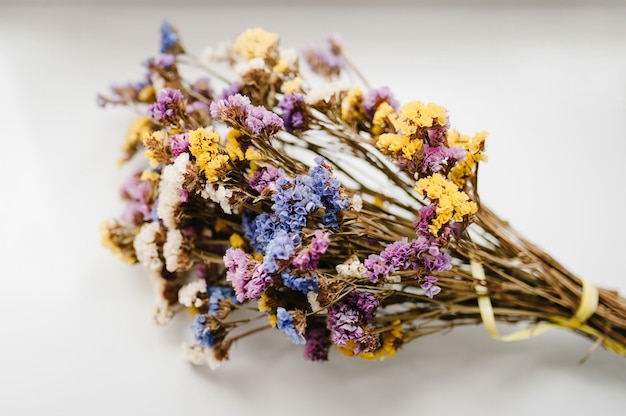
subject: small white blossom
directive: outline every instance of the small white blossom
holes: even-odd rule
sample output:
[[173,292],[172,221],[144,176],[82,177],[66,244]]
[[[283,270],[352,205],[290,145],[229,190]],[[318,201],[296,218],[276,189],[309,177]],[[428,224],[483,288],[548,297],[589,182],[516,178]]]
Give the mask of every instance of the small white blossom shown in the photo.
[[213,62],[228,61],[230,56],[229,51],[229,47],[227,43],[222,42],[218,44],[216,48],[209,47],[205,48],[201,54],[202,59],[209,62]]
[[198,298],[198,294],[207,293],[207,287],[205,279],[197,279],[191,282],[190,282],[185,285],[179,290],[178,295],[179,303],[187,307],[193,306],[198,307],[202,306],[203,300]]
[[336,266],[336,270],[339,276],[346,278],[364,278],[366,275],[366,271],[365,267],[356,256],[352,256],[343,263]]
[[153,311],[152,318],[152,322],[157,325],[162,326],[168,324],[174,316],[174,311],[166,300],[162,299],[155,307]]
[[352,204],[352,209],[354,209],[354,211],[359,212],[362,210],[363,205],[363,201],[360,195],[361,194],[354,194],[351,200]]
[[150,76],[151,84],[154,89],[155,94],[158,95],[160,91],[164,89],[166,85],[165,79],[160,75],[157,73],[153,71],[152,70]]
[[207,183],[206,188],[202,191],[201,196],[206,199],[210,199],[210,200],[219,204],[223,211],[227,214],[232,214],[232,206],[229,201],[232,196],[232,190],[228,189],[222,185],[216,185],[211,183]]
[[346,81],[336,81],[334,82],[329,82],[315,88],[312,88],[307,94],[305,100],[307,104],[316,104],[322,102],[328,103],[331,99],[333,97],[339,94],[343,91],[348,90],[349,86]]
[[163,222],[168,229],[175,229],[177,224],[175,213],[181,201],[181,192],[185,179],[185,173],[193,167],[189,161],[189,154],[183,151],[176,159],[173,164],[165,166],[163,169],[159,186],[159,197],[157,209],[157,215]]
[[242,77],[251,72],[259,70],[265,70],[266,66],[265,60],[261,57],[257,57],[247,61],[242,62],[236,65],[235,69],[238,74]]
[[179,270],[183,270],[187,268],[189,258],[182,248],[183,242],[183,234],[179,229],[168,230],[166,240],[163,247],[163,255],[165,259],[166,269],[170,272],[175,272]]
[[295,71],[298,63],[298,55],[296,51],[292,48],[285,48],[287,49],[282,49],[280,52],[280,59],[284,60],[287,64],[287,68],[291,71]]
[[156,240],[157,240],[157,234],[161,232],[161,227],[159,222],[150,222],[148,223],[144,223],[135,238],[133,244],[137,258],[142,265],[153,271],[159,271],[163,267],[163,263],[160,257]]
[[320,311],[322,308],[317,299],[318,294],[314,292],[311,291],[307,293],[307,299],[311,307],[312,311]]
[[183,344],[181,350],[183,358],[192,364],[199,366],[205,363],[212,369],[210,370],[215,370],[219,367],[221,363],[215,356],[213,349],[205,347],[198,345],[191,345]]

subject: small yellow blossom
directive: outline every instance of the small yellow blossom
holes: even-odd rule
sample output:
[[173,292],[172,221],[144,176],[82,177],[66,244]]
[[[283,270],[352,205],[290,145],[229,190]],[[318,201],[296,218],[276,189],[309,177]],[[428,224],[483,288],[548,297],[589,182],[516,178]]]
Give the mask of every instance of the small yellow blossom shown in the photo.
[[228,134],[227,137],[226,151],[231,160],[235,161],[238,160],[243,160],[245,159],[243,151],[242,151],[237,139],[243,134],[240,131],[235,129],[231,129]]
[[372,352],[361,352],[357,354],[354,353],[354,349],[358,346],[353,340],[348,340],[345,346],[343,347],[336,345],[335,346],[341,353],[349,357],[357,357],[371,361],[376,360],[376,355]]
[[476,174],[476,168],[478,163],[487,161],[487,156],[482,153],[484,149],[484,143],[489,133],[483,131],[475,134],[471,139],[468,135],[461,135],[454,129],[448,131],[448,144],[450,147],[454,146],[464,148],[466,151],[465,159],[454,166],[449,173],[449,178],[462,189],[468,180]]
[[302,92],[302,79],[298,76],[291,80],[284,82],[282,86],[282,91],[286,94],[293,94],[298,92]]
[[371,132],[373,136],[378,136],[384,132],[385,127],[389,122],[390,117],[393,118],[397,118],[395,111],[391,105],[384,101],[377,107],[372,120],[372,125]]
[[115,222],[103,221],[100,225],[99,230],[101,234],[101,242],[102,246],[110,250],[112,253],[123,261],[130,264],[134,264],[138,261],[133,247],[133,243],[135,236],[138,232],[138,227],[129,228],[121,226]]
[[357,86],[353,86],[355,87],[350,88],[342,102],[341,109],[341,119],[349,123],[354,122],[358,122],[363,120],[365,116],[361,107],[363,96],[361,89]]
[[229,229],[229,224],[220,218],[217,218],[215,221],[213,228],[214,228],[215,232],[221,232],[225,231]]
[[234,233],[230,236],[229,241],[230,243],[233,248],[240,248],[244,246],[244,241],[242,237],[238,234]]
[[395,354],[399,346],[402,345],[403,333],[402,327],[399,320],[393,322],[393,326],[391,330],[384,332],[381,336],[381,346],[376,352],[379,360],[383,360],[388,357],[391,358],[395,357]]
[[[257,303],[257,306],[260,312],[271,312],[272,309],[269,305],[269,299],[266,293],[262,293]],[[276,315],[273,316],[276,317]]]
[[261,154],[255,149],[250,147],[246,150],[245,155],[245,159],[252,162],[258,160],[262,159],[262,158]]
[[415,189],[421,195],[426,197],[437,204],[436,215],[429,226],[431,233],[436,235],[443,226],[453,219],[458,222],[460,222],[477,212],[478,208],[476,202],[470,201],[467,194],[459,189],[457,185],[452,182],[439,173],[436,173],[428,177],[424,178],[417,181]]
[[160,179],[160,174],[156,171],[150,169],[146,169],[141,173],[140,180],[143,181],[148,181],[154,184],[158,183]]
[[408,103],[401,108],[399,118],[400,123],[399,127],[409,126],[407,131],[398,128],[405,134],[410,135],[414,133],[416,128],[429,128],[435,126],[444,126],[447,121],[447,113],[445,109],[437,104],[431,103],[425,104],[420,101],[414,101]]
[[169,146],[169,136],[163,131],[159,130],[151,133],[153,134],[144,136],[143,143],[146,148],[144,155],[148,160],[151,167],[154,168],[158,167],[162,163],[168,163],[171,157],[171,149]]
[[152,120],[148,117],[141,117],[134,120],[129,127],[126,133],[125,139],[121,146],[122,150],[126,155],[117,162],[121,164],[127,161],[136,153],[138,148],[143,142],[143,138],[150,135],[153,130]]
[[234,47],[234,50],[245,59],[262,58],[266,58],[271,48],[276,49],[279,38],[276,33],[268,32],[260,28],[255,28],[253,29],[249,29],[240,34],[236,39]]
[[156,99],[156,93],[154,87],[151,85],[147,85],[140,90],[137,97],[140,102],[147,103],[151,103],[155,101]]
[[196,159],[199,170],[204,173],[209,182],[215,182],[219,180],[228,166],[229,157],[219,148],[219,137],[217,133],[213,131],[208,131],[201,127],[189,133],[190,150],[192,154]]

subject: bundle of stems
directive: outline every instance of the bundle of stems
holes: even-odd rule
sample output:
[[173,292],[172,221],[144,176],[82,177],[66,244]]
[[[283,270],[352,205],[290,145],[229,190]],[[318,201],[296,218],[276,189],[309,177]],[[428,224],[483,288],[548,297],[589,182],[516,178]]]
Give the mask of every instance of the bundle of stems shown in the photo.
[[[599,289],[573,274],[481,203],[478,194],[478,168],[484,157],[486,132],[467,137],[450,128],[448,114],[441,106],[414,101],[400,107],[387,88],[371,89],[336,35],[326,38],[325,48],[310,46],[302,55],[310,70],[307,74],[295,52],[279,48],[279,36],[261,29],[249,30],[202,61],[186,51],[176,29],[165,21],[161,29],[161,56],[146,61],[147,77],[142,82],[113,87],[111,95],[97,97],[101,105],[129,105],[143,114],[128,130],[122,162],[137,158],[143,152],[145,169],[131,175],[121,192],[128,205],[121,218],[103,223],[103,243],[129,263],[141,263],[155,276],[158,298],[154,321],[164,325],[182,310],[192,311],[194,343],[183,348],[189,361],[216,366],[227,357],[231,343],[265,329],[278,328],[295,344],[304,344],[304,358],[324,362],[332,345],[347,355],[370,359],[392,358],[400,347],[420,337],[465,325],[484,325],[492,337],[506,341],[529,338],[555,326],[571,329],[593,341],[590,351],[599,346],[626,356],[626,300],[613,290]],[[501,337],[495,323],[522,324],[522,329]],[[238,78],[230,80],[214,68],[220,65],[236,72]],[[225,83],[220,96],[214,92],[212,82]],[[323,84],[314,87],[307,77],[321,77]],[[360,78],[360,86],[344,82]]]

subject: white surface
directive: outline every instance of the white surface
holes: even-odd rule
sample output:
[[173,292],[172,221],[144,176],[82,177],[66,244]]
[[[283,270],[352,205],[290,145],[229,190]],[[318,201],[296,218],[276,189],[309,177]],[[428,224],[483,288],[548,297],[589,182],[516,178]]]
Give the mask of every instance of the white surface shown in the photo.
[[448,334],[426,337],[403,348],[395,359],[377,363],[344,358],[333,352],[330,363],[319,365],[302,361],[300,349],[273,332],[263,333],[233,347],[230,360],[217,372],[191,367],[179,358],[179,344],[191,336],[182,322],[160,329],[148,324],[152,303],[151,289],[143,271],[117,262],[99,243],[98,223],[118,213],[117,189],[127,172],[115,168],[119,144],[132,115],[128,111],[96,108],[93,97],[110,83],[137,79],[143,74],[139,62],[157,52],[159,22],[165,17],[180,28],[188,49],[198,52],[249,27],[258,26],[281,33],[284,46],[301,47],[331,31],[341,32],[354,58],[375,86],[389,85],[403,102],[417,98],[447,106],[454,126],[467,133],[485,129],[491,133],[488,144],[489,163],[481,168],[482,200],[572,270],[599,285],[626,291],[623,269],[625,242],[623,162],[625,153],[626,75],[626,8],[457,9],[385,8],[37,8],[0,8],[0,115],[3,156],[0,165],[2,197],[0,224],[3,263],[0,296],[1,351],[0,360],[0,415],[218,414],[439,414],[525,415],[553,410],[563,414],[620,414],[626,406],[626,359],[598,349],[582,367],[576,364],[591,344],[582,338],[557,329],[530,341],[506,344],[491,340],[481,327],[458,329]]

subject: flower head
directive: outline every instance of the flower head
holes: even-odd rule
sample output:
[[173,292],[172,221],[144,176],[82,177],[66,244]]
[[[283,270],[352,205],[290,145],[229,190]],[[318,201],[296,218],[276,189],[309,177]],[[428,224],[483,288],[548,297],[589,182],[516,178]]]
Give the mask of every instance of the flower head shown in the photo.
[[183,117],[186,113],[186,108],[185,99],[180,90],[169,88],[164,88],[159,93],[157,97],[157,101],[148,107],[148,114],[153,120],[165,125],[177,125],[181,117]]

